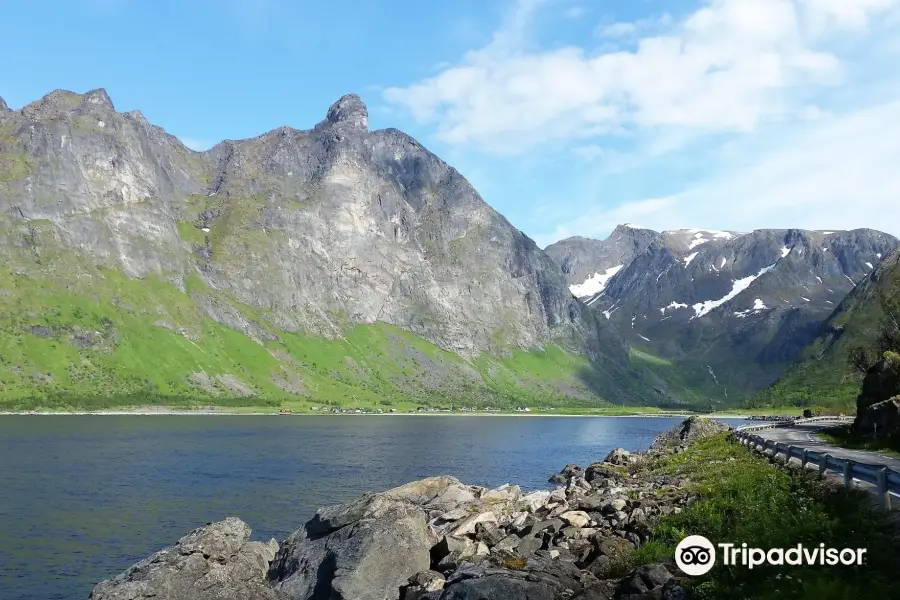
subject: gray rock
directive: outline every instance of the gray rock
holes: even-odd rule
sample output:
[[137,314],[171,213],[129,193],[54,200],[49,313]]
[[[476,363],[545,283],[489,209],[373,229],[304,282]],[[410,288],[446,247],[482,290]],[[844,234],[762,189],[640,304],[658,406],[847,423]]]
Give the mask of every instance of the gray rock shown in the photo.
[[475,539],[482,541],[489,546],[494,546],[506,536],[505,532],[499,529],[495,523],[487,522],[477,523],[475,527]]
[[[58,287],[79,280],[79,288],[113,301],[107,286],[87,283],[98,267],[113,270],[131,279],[160,278],[184,292],[196,277],[198,285],[172,303],[160,302],[158,321],[176,320],[166,312],[188,308],[191,322],[207,317],[256,341],[277,338],[277,332],[300,332],[331,338],[359,324],[388,323],[465,357],[507,349],[557,345],[598,365],[588,387],[576,375],[541,383],[555,394],[586,400],[624,396],[669,398],[635,376],[619,333],[573,297],[558,266],[534,242],[491,208],[461,174],[398,129],[369,130],[366,105],[355,94],[339,98],[316,126],[302,131],[285,126],[250,139],[225,141],[204,152],[193,152],[136,111],[119,113],[103,89],[81,94],[58,90],[16,112],[0,107],[1,209],[9,218],[0,230],[4,251],[13,258],[11,268],[35,271]],[[413,348],[398,344],[415,357],[416,374],[391,382],[409,392],[464,386],[482,399],[491,393],[490,381],[466,365],[420,357]],[[38,267],[37,259],[65,253],[65,274]],[[276,357],[275,373],[292,367],[291,360]],[[185,364],[181,379],[190,375],[191,365]],[[261,316],[250,319],[242,305]],[[93,350],[80,347],[84,359]]]
[[639,567],[630,572],[629,575],[622,579],[617,587],[615,596],[617,600],[631,600],[629,596],[644,594],[650,591],[658,590],[661,596],[663,586],[673,578],[671,574],[662,564],[652,564]]
[[444,589],[445,581],[444,576],[437,572],[428,570],[419,572],[409,578],[407,585],[401,588],[400,600],[423,600],[429,597],[429,594],[433,592],[439,592]]
[[730,431],[731,427],[725,423],[714,420],[696,416],[692,416],[676,426],[657,436],[651,445],[651,450],[662,450],[676,446],[687,446],[695,440],[725,432]]
[[514,534],[510,534],[493,546],[492,552],[510,552],[518,547],[522,540],[520,537]]
[[435,542],[428,529],[423,509],[396,496],[405,497],[403,493],[364,496],[360,501],[320,510],[315,517],[285,540],[270,568],[269,577],[276,588],[295,600],[381,600],[398,597],[398,590],[412,575],[430,568],[430,549]]
[[479,578],[467,579],[446,588],[439,600],[555,600],[555,595],[552,588],[543,584],[496,575]]
[[607,501],[606,495],[599,493],[595,493],[581,498],[574,504],[579,510],[588,512],[595,511],[601,508]]
[[582,510],[569,510],[560,515],[558,517],[570,525],[577,527],[587,527],[591,521],[591,517],[587,513]]
[[688,600],[689,596],[687,590],[679,583],[675,579],[671,579],[664,584],[661,596],[663,600]]
[[173,546],[160,551],[133,566],[117,577],[97,584],[90,596],[91,600],[143,600],[150,597],[168,600],[287,600],[288,597],[272,589],[265,578],[270,563],[279,547],[273,539],[270,543],[248,542],[252,530],[242,521],[233,517],[194,530],[182,538]]
[[603,461],[603,462],[619,466],[626,466],[634,462],[635,459],[631,453],[622,448],[616,448],[609,452]]
[[536,522],[522,530],[521,534],[523,537],[536,535],[546,531],[553,533],[559,532],[566,524],[559,518],[554,518]]
[[533,537],[522,538],[516,548],[516,553],[520,556],[524,557],[529,555],[540,549],[544,542],[539,538]]
[[476,547],[473,541],[465,537],[459,538],[452,536],[443,536],[441,540],[431,548],[430,554],[432,562],[438,562],[448,555],[454,555],[454,558],[459,559],[467,558],[473,556],[476,552]]
[[614,561],[621,560],[629,556],[634,549],[634,545],[626,540],[618,537],[608,537],[599,542],[598,547],[599,551],[602,555],[607,556]]

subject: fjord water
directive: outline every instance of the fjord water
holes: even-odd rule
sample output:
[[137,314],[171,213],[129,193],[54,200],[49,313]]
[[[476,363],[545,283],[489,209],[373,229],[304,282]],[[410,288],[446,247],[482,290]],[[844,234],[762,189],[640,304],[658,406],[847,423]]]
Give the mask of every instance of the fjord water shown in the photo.
[[282,538],[310,518],[318,507],[349,500],[366,491],[377,491],[430,475],[451,474],[466,483],[493,486],[508,482],[530,489],[551,488],[546,479],[569,462],[584,465],[603,458],[610,449],[621,446],[633,450],[646,448],[656,435],[681,420],[677,418],[394,416],[282,417],[250,416],[0,416],[0,600],[66,600],[87,598],[95,582],[116,575],[135,562],[172,543],[193,528],[234,514],[252,526],[254,539]]

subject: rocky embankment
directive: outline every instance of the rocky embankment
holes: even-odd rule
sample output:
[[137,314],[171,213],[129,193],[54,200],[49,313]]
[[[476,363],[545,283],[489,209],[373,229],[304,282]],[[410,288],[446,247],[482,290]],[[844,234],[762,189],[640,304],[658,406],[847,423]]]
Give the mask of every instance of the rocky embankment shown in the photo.
[[614,449],[604,460],[584,468],[570,464],[550,480],[560,484],[556,489],[524,492],[514,484],[491,489],[463,484],[450,476],[425,478],[384,492],[367,494],[349,503],[320,509],[315,516],[281,543],[250,542],[250,528],[237,517],[206,525],[113,578],[96,585],[91,600],[450,600],[549,600],[566,599],[614,600],[686,599],[674,563],[629,567],[630,552],[648,540],[655,522],[663,515],[679,512],[693,500],[678,477],[650,474],[649,467],[659,456],[683,451],[693,440],[729,429],[725,424],[694,417],[658,437],[645,454]]

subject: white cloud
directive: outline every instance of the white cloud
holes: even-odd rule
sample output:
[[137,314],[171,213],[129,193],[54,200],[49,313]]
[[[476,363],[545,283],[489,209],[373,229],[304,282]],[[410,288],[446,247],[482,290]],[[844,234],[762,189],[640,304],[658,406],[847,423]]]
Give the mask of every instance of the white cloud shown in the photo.
[[815,129],[801,129],[799,134],[773,135],[764,144],[748,143],[723,165],[723,174],[687,191],[666,198],[628,202],[611,209],[596,207],[585,210],[584,214],[559,225],[551,232],[538,236],[543,245],[573,234],[602,237],[617,224],[638,218],[649,227],[658,230],[693,227],[714,227],[737,230],[796,227],[827,230],[874,227],[900,236],[900,169],[896,168],[900,147],[900,101],[893,101],[846,115],[820,115]]
[[[864,31],[873,18],[899,6],[900,0],[707,0],[702,7],[680,21],[670,21],[665,31],[638,39],[633,50],[602,50],[570,46],[537,51],[522,42],[528,27],[543,4],[542,0],[522,0],[488,46],[465,55],[460,63],[416,84],[385,89],[384,96],[388,102],[404,108],[419,122],[435,125],[437,138],[449,144],[477,144],[480,149],[502,153],[523,152],[545,141],[585,139],[626,129],[674,127],[700,132],[752,131],[765,121],[789,118],[806,105],[803,97],[810,89],[840,83],[842,74],[840,58],[820,43],[822,37],[840,30]],[[623,34],[627,25],[616,24]]]
[[674,197],[665,197],[635,201],[610,209],[606,209],[599,207],[593,207],[577,218],[557,226],[555,230],[549,233],[536,235],[532,237],[541,248],[558,240],[575,235],[596,236],[609,231],[619,224],[640,222],[642,227],[648,227],[653,228],[659,214],[671,212],[678,199]]
[[568,19],[579,19],[584,16],[587,12],[585,8],[581,5],[577,5],[568,8],[563,11],[563,16]]

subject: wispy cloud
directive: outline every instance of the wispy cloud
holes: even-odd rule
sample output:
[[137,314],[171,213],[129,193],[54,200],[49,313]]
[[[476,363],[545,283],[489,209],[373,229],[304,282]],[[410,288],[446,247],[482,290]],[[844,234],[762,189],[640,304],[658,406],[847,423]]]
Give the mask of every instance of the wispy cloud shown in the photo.
[[888,124],[900,123],[900,100],[842,116],[822,116],[820,127],[805,130],[794,136],[773,136],[769,142],[744,144],[723,166],[722,172],[695,187],[662,199],[635,200],[610,208],[591,206],[579,216],[567,220],[535,237],[545,244],[574,234],[603,237],[618,223],[639,221],[648,227],[660,230],[681,227],[703,227],[745,230],[767,227],[777,228],[844,229],[873,226],[900,235],[900,170],[895,168],[900,154],[900,127]]
[[[567,206],[566,214],[542,220],[533,236],[542,245],[571,234],[602,236],[620,222],[639,222],[658,229],[691,226],[745,230],[764,226],[834,228],[877,226],[900,230],[900,178],[895,167],[900,148],[900,79],[896,64],[900,54],[900,0],[701,0],[693,11],[676,18],[666,14],[644,15],[634,21],[598,24],[593,41],[538,47],[529,33],[543,20],[541,11],[564,10],[557,3],[519,2],[488,45],[465,54],[459,61],[416,83],[385,89],[384,100],[422,125],[431,126],[434,137],[449,148],[510,163],[562,147],[571,164],[546,176],[569,182],[548,203]],[[550,185],[540,197],[556,194]]]
[[[862,30],[872,18],[897,7],[898,0],[711,0],[682,20],[670,23],[666,32],[641,38],[633,50],[603,51],[575,46],[533,51],[521,41],[531,21],[543,4],[538,0],[521,0],[487,47],[468,53],[458,65],[444,69],[437,75],[405,87],[389,87],[383,94],[388,102],[406,108],[417,121],[436,125],[438,139],[451,144],[471,143],[501,152],[524,151],[547,140],[592,137],[622,128],[675,126],[704,131],[750,131],[763,120],[789,117],[810,87],[841,83],[841,60],[819,42],[837,29]],[[618,35],[641,30],[641,22],[612,25]]]

